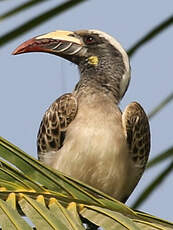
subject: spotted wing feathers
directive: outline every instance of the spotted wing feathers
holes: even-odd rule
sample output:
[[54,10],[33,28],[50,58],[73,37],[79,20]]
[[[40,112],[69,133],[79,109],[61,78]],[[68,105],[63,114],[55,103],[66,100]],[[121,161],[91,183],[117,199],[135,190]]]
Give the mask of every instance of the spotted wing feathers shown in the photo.
[[48,158],[49,152],[51,156],[51,153],[57,151],[62,147],[68,125],[73,121],[76,115],[77,111],[77,101],[75,97],[71,94],[65,94],[56,100],[49,108],[46,112],[40,125],[40,129],[39,130],[37,139],[38,155],[39,160],[40,160],[46,163],[46,158]]
[[128,143],[131,157],[137,167],[141,168],[140,173],[142,174],[147,162],[150,150],[150,131],[148,119],[142,107],[136,102],[132,102],[126,107],[124,112],[122,118],[123,125],[126,133],[127,143]]

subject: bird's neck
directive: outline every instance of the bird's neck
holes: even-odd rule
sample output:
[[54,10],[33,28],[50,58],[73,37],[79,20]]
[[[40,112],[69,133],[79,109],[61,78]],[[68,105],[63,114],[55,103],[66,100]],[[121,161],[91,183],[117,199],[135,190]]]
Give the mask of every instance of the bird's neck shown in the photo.
[[114,103],[118,104],[121,98],[120,97],[120,77],[117,72],[113,73],[111,72],[104,73],[100,71],[101,72],[96,71],[94,74],[94,71],[90,70],[90,72],[81,72],[81,76],[80,80],[77,84],[75,88],[75,91],[79,97],[85,97],[89,95],[92,95],[97,94],[97,95],[109,97]]

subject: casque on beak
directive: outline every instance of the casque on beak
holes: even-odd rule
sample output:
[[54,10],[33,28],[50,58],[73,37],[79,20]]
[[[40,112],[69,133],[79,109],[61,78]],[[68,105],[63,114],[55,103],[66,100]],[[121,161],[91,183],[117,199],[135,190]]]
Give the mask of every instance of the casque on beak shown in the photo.
[[35,37],[23,43],[14,50],[12,54],[14,55],[31,52],[44,52],[54,54],[58,56],[62,57],[77,64],[78,62],[79,57],[84,56],[84,55],[86,51],[85,47],[83,46],[83,42],[79,39],[75,33],[70,31],[54,31],[56,32],[52,32]]

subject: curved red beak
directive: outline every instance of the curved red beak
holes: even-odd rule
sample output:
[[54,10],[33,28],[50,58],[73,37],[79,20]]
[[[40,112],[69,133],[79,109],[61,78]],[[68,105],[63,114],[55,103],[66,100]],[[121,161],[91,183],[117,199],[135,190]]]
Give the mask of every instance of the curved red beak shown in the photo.
[[12,53],[14,55],[31,52],[44,52],[54,54],[65,58],[76,63],[75,57],[77,56],[81,56],[83,53],[83,45],[82,41],[78,38],[74,32],[68,31],[54,31],[56,32],[52,32],[35,37],[27,41],[26,41],[17,47]]

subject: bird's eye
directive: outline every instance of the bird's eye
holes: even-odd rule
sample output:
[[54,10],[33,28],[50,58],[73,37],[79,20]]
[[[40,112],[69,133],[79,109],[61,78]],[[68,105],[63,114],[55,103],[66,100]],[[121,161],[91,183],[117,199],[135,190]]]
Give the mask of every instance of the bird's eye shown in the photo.
[[93,44],[97,43],[96,42],[95,38],[93,36],[89,35],[90,36],[86,36],[84,39],[84,42],[88,45]]

